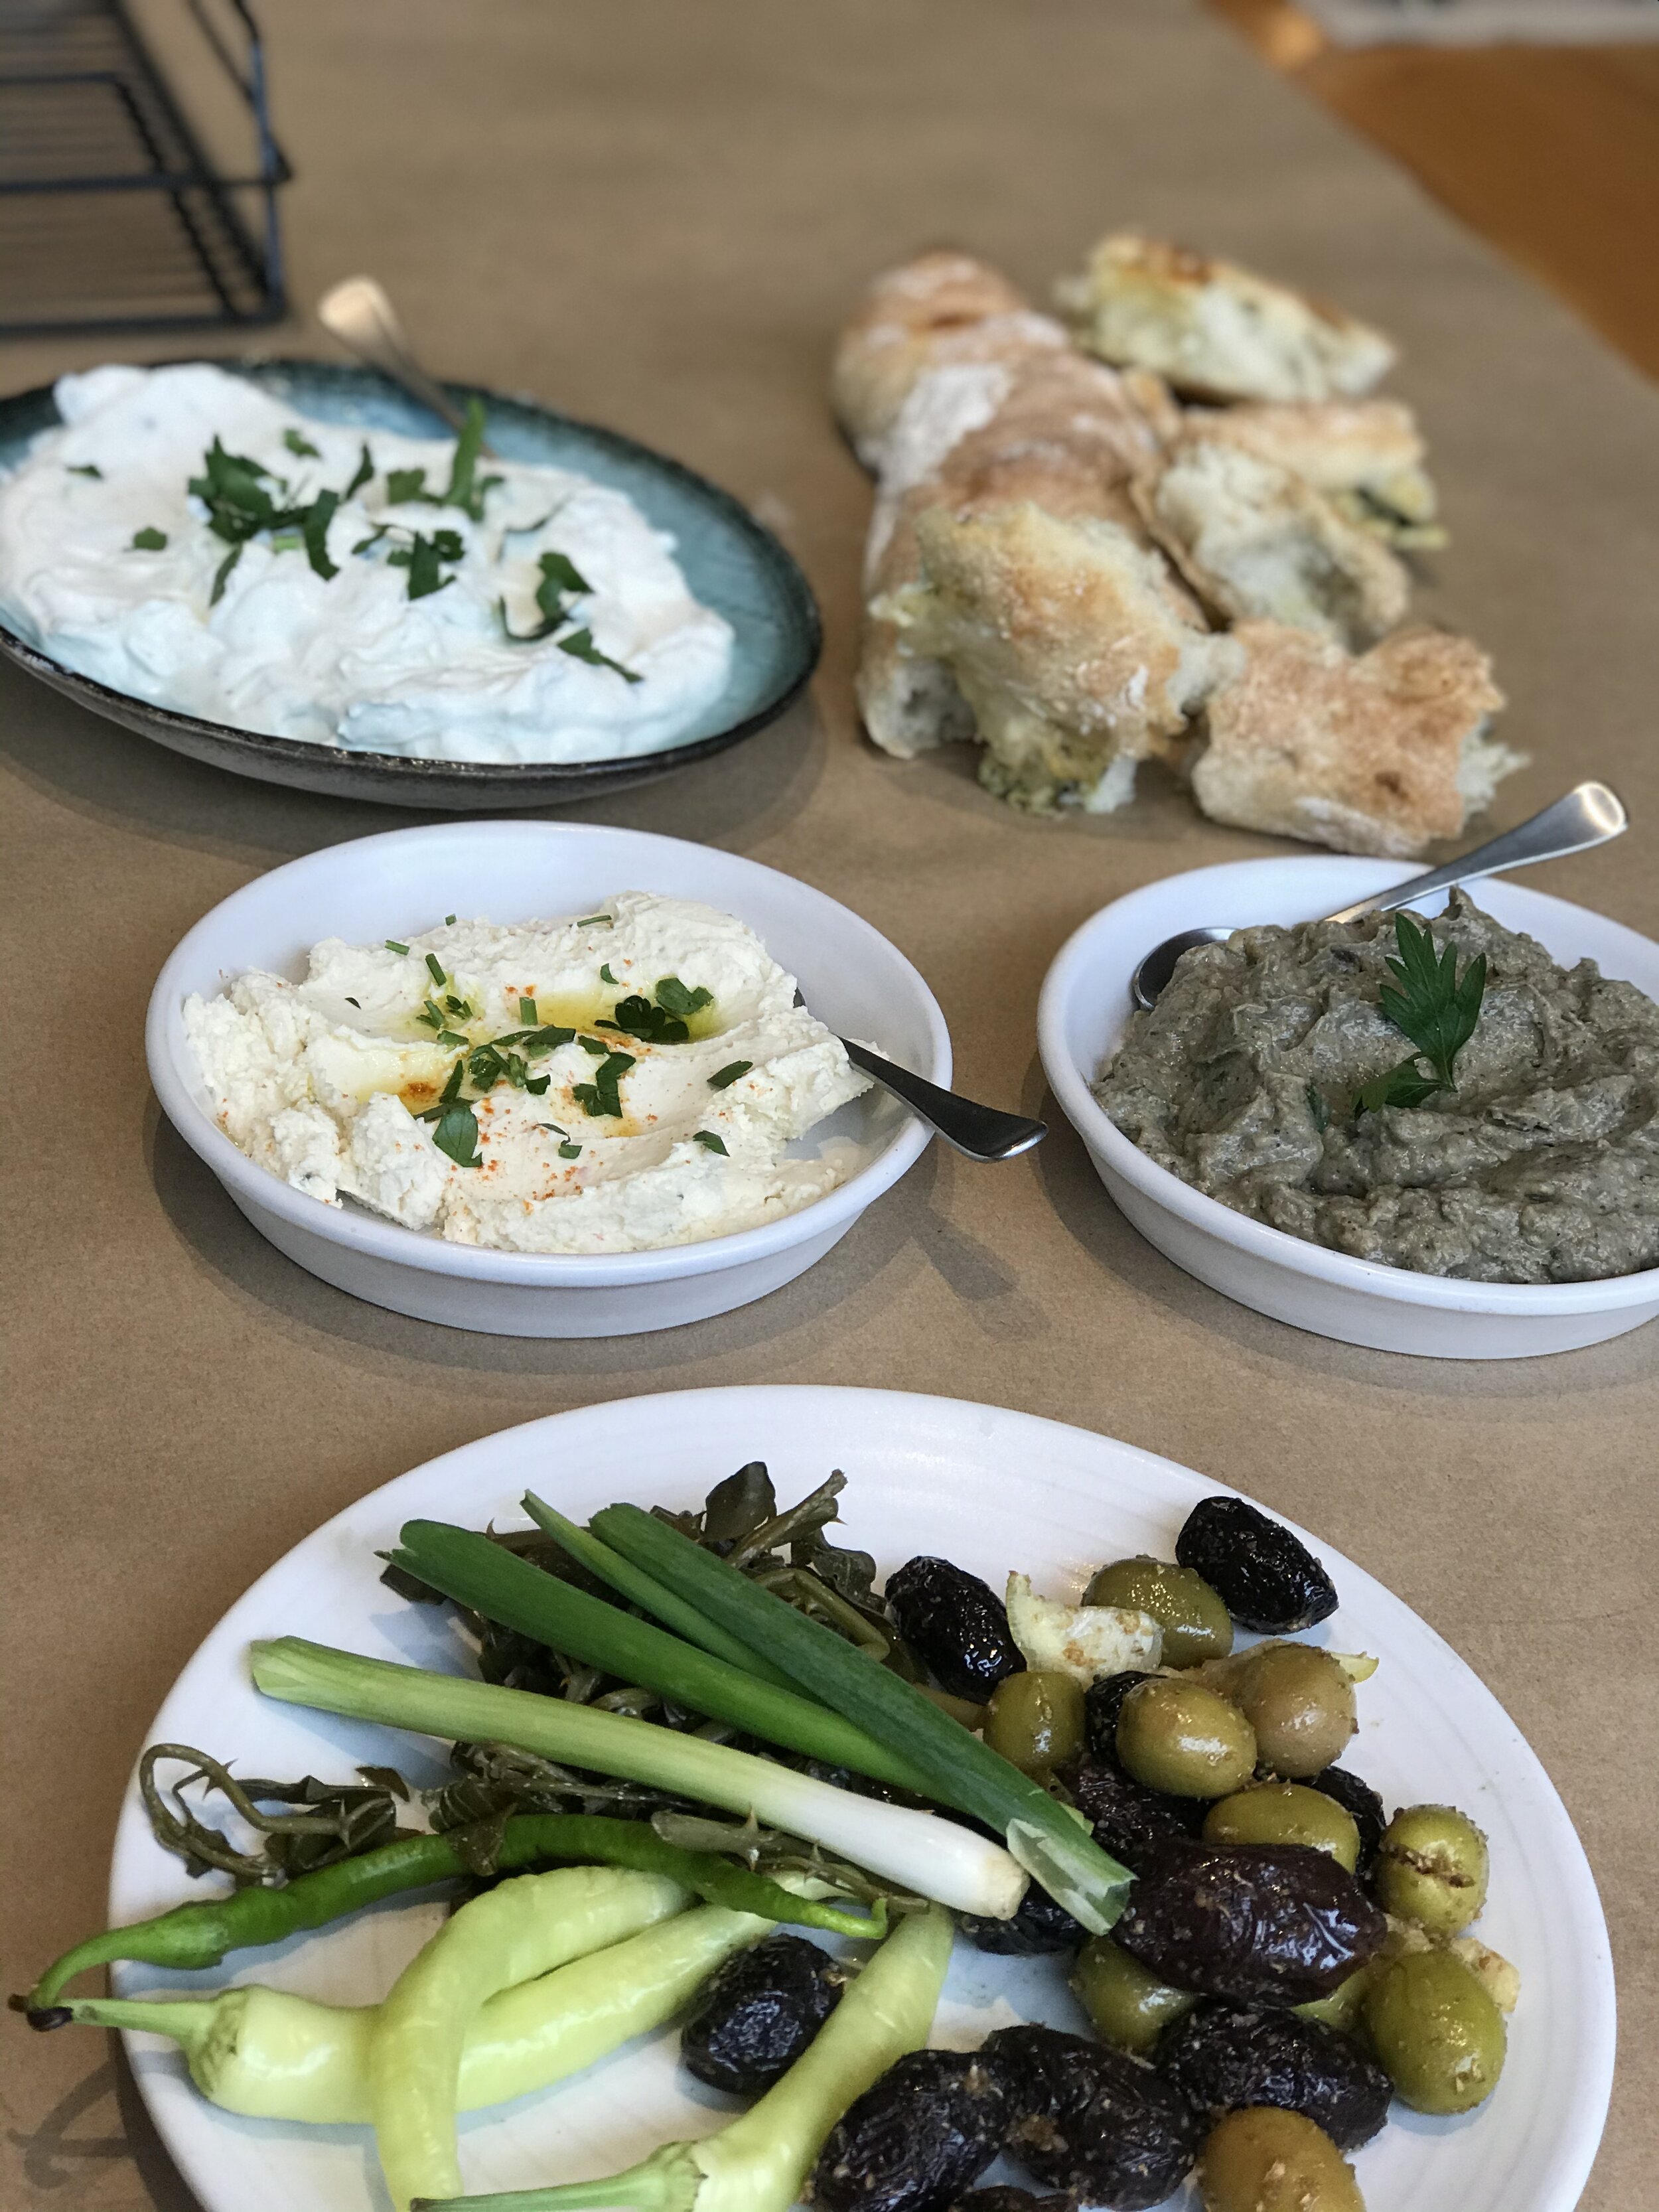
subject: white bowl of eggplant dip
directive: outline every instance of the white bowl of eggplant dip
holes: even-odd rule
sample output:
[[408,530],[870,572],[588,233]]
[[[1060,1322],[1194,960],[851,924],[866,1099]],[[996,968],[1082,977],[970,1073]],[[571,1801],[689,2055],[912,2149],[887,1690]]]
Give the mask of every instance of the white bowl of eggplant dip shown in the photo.
[[[1250,861],[1192,872],[1145,887],[1103,909],[1068,939],[1044,981],[1038,1033],[1048,1080],[1119,1207],[1146,1238],[1192,1275],[1241,1303],[1300,1328],[1352,1343],[1437,1358],[1517,1358],[1579,1347],[1626,1333],[1659,1314],[1659,945],[1588,909],[1496,879],[1449,897],[1443,912],[1307,923],[1405,878],[1405,866],[1337,857]],[[1231,939],[1188,952],[1152,1013],[1132,1011],[1128,979],[1144,953],[1174,932],[1212,920],[1236,925]]]

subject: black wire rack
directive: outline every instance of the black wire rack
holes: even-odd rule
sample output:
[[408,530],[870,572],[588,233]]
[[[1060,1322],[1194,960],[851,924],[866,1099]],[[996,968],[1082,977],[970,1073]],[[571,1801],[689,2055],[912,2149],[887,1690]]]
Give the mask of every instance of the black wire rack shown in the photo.
[[[0,335],[253,325],[276,321],[287,311],[276,190],[292,173],[270,129],[261,33],[246,0],[183,0],[166,58],[127,0],[0,0]],[[240,149],[241,160],[217,160],[200,121],[210,108],[216,126],[211,141]]]

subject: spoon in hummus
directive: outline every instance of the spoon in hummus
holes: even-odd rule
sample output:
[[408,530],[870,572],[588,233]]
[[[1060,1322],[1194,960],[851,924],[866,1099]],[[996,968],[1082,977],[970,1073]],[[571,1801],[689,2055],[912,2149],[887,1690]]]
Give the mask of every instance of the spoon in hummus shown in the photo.
[[[1386,913],[1411,905],[1438,889],[1593,848],[1617,836],[1629,825],[1623,803],[1605,783],[1585,781],[1527,821],[1453,860],[1348,905],[1322,919],[1336,922],[1351,921],[1367,912]],[[1171,978],[1177,962],[1185,952],[1200,945],[1224,941],[1234,933],[1234,927],[1206,925],[1172,935],[1154,946],[1142,959],[1131,976],[1130,994],[1137,1007],[1149,1010]]]
[[[853,1065],[898,1099],[951,1146],[970,1159],[988,1163],[1012,1158],[1035,1147],[1048,1133],[1046,1122],[990,1108],[936,1085],[850,1039],[838,1038]],[[805,995],[797,988],[795,1004],[805,1007]]]

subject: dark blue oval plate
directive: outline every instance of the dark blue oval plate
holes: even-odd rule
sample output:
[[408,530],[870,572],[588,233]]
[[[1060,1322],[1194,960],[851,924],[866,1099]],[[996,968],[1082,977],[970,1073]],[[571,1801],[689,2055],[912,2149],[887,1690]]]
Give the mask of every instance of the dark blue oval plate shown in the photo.
[[[0,651],[36,678],[105,717],[186,756],[258,780],[404,807],[463,811],[539,806],[603,794],[649,781],[734,745],[773,721],[802,690],[816,666],[823,641],[818,608],[803,574],[786,550],[737,500],[690,470],[618,433],[565,417],[530,400],[455,384],[445,386],[461,405],[476,394],[486,405],[489,442],[506,458],[574,469],[629,496],[654,526],[671,532],[691,592],[731,623],[735,641],[730,677],[720,698],[692,718],[676,744],[643,756],[569,763],[498,764],[434,761],[330,746],[250,732],[170,710],[115,690],[64,667],[0,623]],[[428,437],[447,433],[390,380],[361,367],[276,360],[215,364],[261,383],[301,412],[321,421]],[[59,420],[50,386],[0,399],[0,471],[21,462],[32,438]]]

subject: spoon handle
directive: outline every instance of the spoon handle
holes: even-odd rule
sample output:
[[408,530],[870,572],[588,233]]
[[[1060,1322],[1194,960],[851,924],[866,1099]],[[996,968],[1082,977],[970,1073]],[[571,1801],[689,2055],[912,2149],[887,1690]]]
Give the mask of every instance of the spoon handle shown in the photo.
[[1628,825],[1628,815],[1621,801],[1606,784],[1593,781],[1583,782],[1528,820],[1455,860],[1324,917],[1329,921],[1346,921],[1369,911],[1389,912],[1411,904],[1432,891],[1508,870],[1587,850],[1618,836]]
[[[317,315],[325,329],[356,357],[396,382],[421,404],[459,434],[465,423],[461,410],[415,357],[396,312],[382,287],[373,278],[357,276],[337,283],[318,302]],[[481,452],[489,456],[492,450],[485,444]]]
[[853,1064],[897,1097],[956,1149],[975,1161],[988,1162],[1010,1159],[1034,1147],[1048,1133],[1045,1122],[994,1109],[944,1089],[844,1038],[842,1042]]

